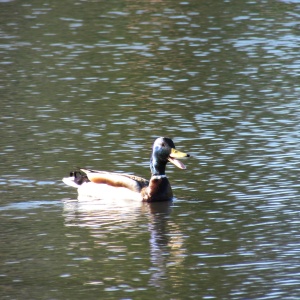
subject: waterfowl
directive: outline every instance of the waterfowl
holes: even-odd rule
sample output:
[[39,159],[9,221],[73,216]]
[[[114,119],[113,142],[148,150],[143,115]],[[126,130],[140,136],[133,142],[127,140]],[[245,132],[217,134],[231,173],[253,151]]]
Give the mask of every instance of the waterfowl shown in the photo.
[[107,197],[116,198],[124,198],[148,202],[168,201],[172,199],[173,195],[170,183],[165,173],[166,166],[169,161],[181,169],[186,169],[185,165],[177,158],[189,157],[189,154],[181,152],[175,149],[174,143],[170,138],[160,137],[155,140],[152,149],[152,154],[150,160],[151,179],[147,180],[141,177],[122,173],[116,173],[87,169],[82,168],[76,171],[72,171],[69,177],[63,178],[63,182],[69,186],[77,188],[79,197],[80,198],[87,196],[97,199],[102,199]]

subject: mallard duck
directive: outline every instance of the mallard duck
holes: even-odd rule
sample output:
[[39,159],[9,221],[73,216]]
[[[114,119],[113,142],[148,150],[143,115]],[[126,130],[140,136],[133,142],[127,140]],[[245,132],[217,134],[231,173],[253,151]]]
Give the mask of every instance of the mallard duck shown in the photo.
[[177,158],[189,157],[190,155],[176,150],[173,142],[170,138],[160,137],[154,141],[150,163],[151,176],[150,181],[137,176],[127,174],[93,170],[80,168],[79,170],[70,172],[70,177],[63,178],[63,182],[68,185],[77,188],[79,197],[80,198],[89,196],[95,199],[112,198],[125,198],[134,200],[138,200],[146,202],[155,202],[172,200],[173,196],[172,190],[168,179],[165,173],[166,165],[169,161],[181,169],[186,169],[185,165]]

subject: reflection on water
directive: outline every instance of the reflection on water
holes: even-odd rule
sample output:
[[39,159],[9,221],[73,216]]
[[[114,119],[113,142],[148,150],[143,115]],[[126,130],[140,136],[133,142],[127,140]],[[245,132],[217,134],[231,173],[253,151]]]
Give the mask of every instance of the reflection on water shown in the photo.
[[[180,268],[183,268],[184,257],[186,256],[186,249],[184,245],[184,240],[185,238],[181,230],[179,225],[168,219],[168,214],[164,212],[167,208],[168,213],[169,211],[168,203],[163,207],[159,204],[152,204],[151,210],[152,214],[150,220],[149,226],[150,238],[150,256],[154,271],[153,275],[151,277],[150,284],[162,290],[165,288],[164,279],[169,275],[170,279],[176,284],[176,275]],[[161,211],[164,211],[163,215]]]
[[[138,255],[132,259],[145,260],[150,259],[151,264],[148,270],[143,271],[144,276],[146,274],[150,275],[149,284],[158,288],[164,289],[164,280],[169,273],[171,278],[176,274],[176,270],[181,264],[185,255],[184,238],[179,226],[169,219],[169,215],[172,209],[172,202],[158,203],[139,203],[132,201],[126,201],[126,203],[114,203],[102,201],[85,202],[71,201],[64,201],[64,208],[65,226],[70,227],[75,226],[88,229],[89,234],[93,238],[96,248],[101,247],[101,251],[105,250],[120,258],[126,256],[130,253],[131,241],[129,246],[127,239],[137,240],[141,234],[149,236],[148,244],[140,245],[149,251],[149,257],[137,257],[141,255],[133,251],[133,255]],[[126,235],[127,230],[131,235],[122,239],[122,243],[117,243],[111,236]],[[108,264],[112,256],[108,256],[107,261],[103,260],[101,264]],[[141,224],[141,215],[147,218],[143,217],[143,223]],[[69,248],[74,248],[75,244],[71,241],[74,244]],[[127,270],[128,276],[131,270]]]

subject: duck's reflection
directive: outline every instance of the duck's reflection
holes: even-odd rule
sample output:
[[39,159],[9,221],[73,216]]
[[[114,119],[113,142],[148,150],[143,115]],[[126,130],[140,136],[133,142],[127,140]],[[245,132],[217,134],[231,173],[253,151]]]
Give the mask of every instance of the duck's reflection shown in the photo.
[[174,268],[176,269],[182,263],[185,251],[184,246],[184,240],[183,235],[176,224],[171,219],[169,216],[172,210],[172,207],[170,203],[153,203],[148,206],[151,212],[149,217],[150,245],[150,259],[155,272],[153,272],[150,281],[152,285],[162,288],[164,280],[167,276],[172,276],[172,272]]
[[[143,253],[136,253],[139,257],[146,253],[150,253],[150,257],[145,259],[151,262],[151,266],[148,272],[151,275],[149,284],[162,289],[165,277],[174,275],[181,265],[185,255],[184,241],[184,237],[178,226],[174,222],[170,216],[173,208],[172,202],[154,203],[143,203],[131,201],[126,201],[126,203],[116,203],[101,201],[82,202],[69,200],[64,202],[64,214],[66,226],[76,226],[89,228],[90,234],[98,245],[103,247],[108,244],[103,242],[103,237],[115,233],[127,231],[131,235],[145,235],[145,226],[147,226],[150,235],[149,240],[149,249],[147,252],[147,245],[143,245]],[[126,251],[128,247],[121,247],[122,251]],[[128,240],[122,243],[127,244]]]
[[134,222],[136,218],[138,218],[141,213],[142,207],[140,203],[134,201],[114,202],[102,200],[94,201],[87,201],[69,200],[65,200],[64,203],[64,208],[65,226],[73,226],[77,224],[81,227],[95,227],[99,226],[103,227],[110,224],[112,225],[122,221],[125,228],[127,223]]

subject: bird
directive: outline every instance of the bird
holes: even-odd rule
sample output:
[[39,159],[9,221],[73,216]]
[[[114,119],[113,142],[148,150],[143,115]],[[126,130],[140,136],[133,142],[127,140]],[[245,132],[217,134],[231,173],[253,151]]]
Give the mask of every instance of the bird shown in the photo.
[[188,153],[181,152],[176,149],[172,139],[165,137],[159,137],[153,142],[150,164],[151,176],[149,181],[141,177],[124,173],[118,173],[81,168],[70,172],[70,176],[62,179],[66,185],[77,188],[78,192],[78,199],[101,199],[109,197],[115,199],[126,198],[129,200],[137,200],[143,202],[156,202],[169,201],[173,199],[172,189],[169,181],[165,173],[167,163],[170,162],[182,170],[187,168],[178,158],[190,157]]

